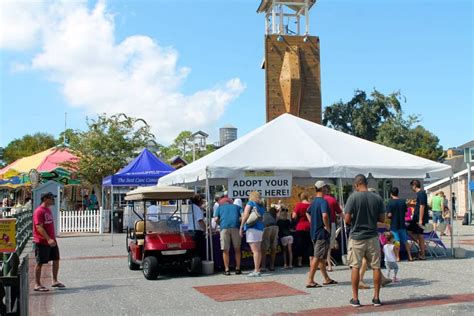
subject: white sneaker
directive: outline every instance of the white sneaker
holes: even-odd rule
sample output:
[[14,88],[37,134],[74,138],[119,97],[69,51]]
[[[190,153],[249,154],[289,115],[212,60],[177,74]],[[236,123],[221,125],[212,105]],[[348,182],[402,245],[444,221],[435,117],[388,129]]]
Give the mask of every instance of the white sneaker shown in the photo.
[[253,272],[255,271],[251,272],[246,276],[251,277],[261,277],[261,273],[259,272]]

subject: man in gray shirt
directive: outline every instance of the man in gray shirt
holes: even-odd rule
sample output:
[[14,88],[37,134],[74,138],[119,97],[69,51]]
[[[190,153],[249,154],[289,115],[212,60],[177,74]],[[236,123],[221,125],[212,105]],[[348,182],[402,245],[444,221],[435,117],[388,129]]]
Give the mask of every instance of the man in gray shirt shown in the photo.
[[385,222],[385,209],[383,201],[381,197],[368,191],[367,180],[364,175],[357,175],[354,180],[354,187],[356,192],[352,193],[348,199],[345,208],[345,223],[351,227],[348,249],[348,262],[352,270],[352,298],[349,303],[355,307],[359,307],[360,303],[358,298],[359,276],[359,270],[361,266],[363,257],[367,260],[368,265],[373,269],[374,287],[374,296],[372,302],[376,307],[381,305],[379,296],[381,281],[381,273],[380,269],[381,253],[377,230],[377,222]]

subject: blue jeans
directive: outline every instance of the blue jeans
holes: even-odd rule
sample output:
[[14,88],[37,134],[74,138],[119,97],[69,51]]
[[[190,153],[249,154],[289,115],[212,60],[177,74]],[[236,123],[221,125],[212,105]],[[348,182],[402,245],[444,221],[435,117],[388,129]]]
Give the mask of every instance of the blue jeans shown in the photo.
[[443,217],[442,216],[442,212],[440,211],[433,211],[433,223],[443,223],[444,221]]

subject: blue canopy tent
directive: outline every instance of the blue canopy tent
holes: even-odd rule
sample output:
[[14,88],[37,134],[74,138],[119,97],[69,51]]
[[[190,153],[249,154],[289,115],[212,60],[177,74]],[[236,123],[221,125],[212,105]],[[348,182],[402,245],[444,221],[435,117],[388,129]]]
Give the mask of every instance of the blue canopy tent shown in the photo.
[[[144,149],[136,158],[123,168],[114,174],[103,178],[102,183],[102,196],[104,199],[104,187],[111,187],[111,226],[113,221],[112,217],[114,209],[114,192],[113,188],[119,186],[132,187],[157,185],[158,179],[163,176],[167,175],[175,170],[174,168],[161,161],[161,160],[148,150]],[[111,228],[111,233],[113,232],[112,227]]]
[[109,186],[147,186],[156,185],[160,177],[167,175],[175,170],[175,169],[163,162],[147,149],[144,149],[137,157],[126,166],[113,175],[105,177],[102,182],[102,186],[108,187]]

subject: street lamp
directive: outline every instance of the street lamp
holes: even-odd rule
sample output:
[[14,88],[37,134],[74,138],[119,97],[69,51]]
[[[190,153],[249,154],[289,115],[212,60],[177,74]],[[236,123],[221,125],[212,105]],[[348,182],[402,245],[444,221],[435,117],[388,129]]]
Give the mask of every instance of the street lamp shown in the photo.
[[206,146],[206,138],[210,135],[200,130],[191,135],[192,144],[193,160],[194,162],[196,158],[196,148],[198,151],[205,150]]

